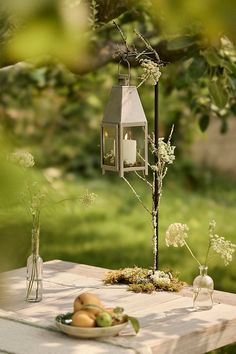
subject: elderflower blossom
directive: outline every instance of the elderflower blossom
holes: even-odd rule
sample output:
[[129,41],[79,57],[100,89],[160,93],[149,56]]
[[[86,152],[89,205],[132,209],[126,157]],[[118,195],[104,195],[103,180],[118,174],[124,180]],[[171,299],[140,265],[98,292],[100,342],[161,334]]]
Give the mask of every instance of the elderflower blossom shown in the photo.
[[161,72],[157,64],[158,63],[156,63],[149,59],[141,59],[140,62],[141,67],[142,67],[144,72],[141,77],[141,80],[145,81],[150,78],[152,82],[154,85],[158,82],[161,75]]
[[24,168],[28,168],[33,167],[35,163],[33,155],[28,152],[24,151],[18,151],[12,154],[11,155],[10,160],[15,163]]
[[[163,137],[158,139],[158,149],[155,145],[155,139],[153,136],[149,136],[149,140],[151,151],[154,154],[158,157],[158,161],[161,163],[173,164],[173,163],[175,159],[175,153],[174,155],[175,150],[175,146],[171,145],[170,140],[170,138],[167,143],[165,142]],[[158,168],[153,166],[153,170],[157,170],[158,172]]]
[[84,195],[81,196],[80,199],[81,204],[87,207],[94,203],[95,199],[96,199],[96,195],[95,193],[91,193],[87,190]]
[[236,245],[231,242],[223,237],[216,234],[210,236],[211,247],[214,251],[220,255],[224,262],[225,266],[226,266],[231,262],[233,257],[233,253],[235,252]]
[[166,237],[165,239],[167,247],[172,246],[176,247],[180,246],[184,246],[185,242],[185,238],[187,238],[188,237],[187,232],[189,229],[187,225],[185,224],[177,223],[176,223],[169,225],[169,226],[166,232]]
[[169,143],[165,143],[164,140],[164,138],[159,138],[158,143],[158,158],[162,161],[166,163],[171,164],[174,162],[175,158],[174,152],[175,148],[175,146],[171,146]]

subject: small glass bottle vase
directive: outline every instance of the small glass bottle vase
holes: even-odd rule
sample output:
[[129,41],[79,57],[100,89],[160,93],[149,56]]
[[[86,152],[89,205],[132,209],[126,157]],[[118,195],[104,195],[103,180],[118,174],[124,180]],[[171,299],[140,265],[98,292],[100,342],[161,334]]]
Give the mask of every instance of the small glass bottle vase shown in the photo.
[[214,283],[211,277],[207,275],[208,266],[199,266],[200,274],[194,279],[193,284],[193,307],[197,310],[210,310],[213,306],[213,299]]
[[[43,289],[42,285],[43,273],[43,261],[41,257],[39,255],[39,235],[36,236],[38,237],[34,237],[35,235],[34,234],[35,230],[33,230],[32,233],[32,254],[28,257],[27,262],[27,273],[26,296],[26,301],[29,302],[40,302],[42,299],[42,295]],[[39,233],[39,230],[35,231]]]

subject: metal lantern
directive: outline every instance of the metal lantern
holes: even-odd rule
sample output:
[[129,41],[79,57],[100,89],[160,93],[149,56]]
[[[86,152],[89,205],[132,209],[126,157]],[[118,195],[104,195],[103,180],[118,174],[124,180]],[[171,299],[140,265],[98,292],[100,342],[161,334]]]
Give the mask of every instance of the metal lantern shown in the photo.
[[101,167],[104,174],[106,170],[119,172],[120,177],[124,177],[124,172],[135,171],[145,171],[145,174],[148,174],[148,130],[146,117],[140,100],[136,86],[129,86],[130,75],[119,74],[119,83],[117,86],[113,86],[110,95],[101,126]]

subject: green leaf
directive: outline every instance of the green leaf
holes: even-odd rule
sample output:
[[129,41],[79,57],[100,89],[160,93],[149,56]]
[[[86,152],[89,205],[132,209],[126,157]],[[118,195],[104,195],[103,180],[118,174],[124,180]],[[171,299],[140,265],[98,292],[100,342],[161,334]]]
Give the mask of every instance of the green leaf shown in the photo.
[[188,71],[189,76],[192,78],[197,78],[195,79],[202,77],[205,73],[207,69],[207,65],[206,62],[203,57],[199,56],[195,58],[194,59],[190,65]]
[[209,115],[204,115],[200,118],[199,123],[199,125],[202,132],[206,131],[206,129],[207,129],[209,125],[210,119]]
[[140,325],[139,322],[135,317],[127,316],[127,318],[130,322],[136,334],[138,333],[140,329]]
[[39,87],[44,87],[46,84],[46,78],[47,68],[43,67],[42,68],[36,69],[33,71],[32,71],[30,75],[33,80],[36,81]]
[[122,314],[124,311],[125,310],[121,307],[116,307],[115,309],[114,307],[114,311],[113,309],[114,313],[118,314]]
[[236,75],[236,66],[235,64],[231,62],[226,60],[222,60],[222,66],[230,73],[234,73],[232,74]]
[[98,309],[102,311],[103,311],[105,310],[101,307],[95,304],[86,304],[87,305],[83,305],[81,308],[82,310],[85,309],[85,310],[91,308]]
[[167,49],[170,50],[179,50],[183,49],[192,45],[196,42],[196,39],[188,36],[180,36],[182,37],[177,37],[171,40],[167,43]]
[[229,85],[232,90],[236,90],[236,78],[234,77],[228,76],[228,81]]
[[227,103],[228,101],[228,93],[226,89],[224,87],[222,83],[218,79],[217,81],[213,81],[209,83],[208,87],[210,95],[215,105],[221,109],[223,109]]
[[206,60],[210,66],[217,66],[221,65],[222,60],[221,59],[218,55],[216,49],[212,47],[209,48],[203,51],[201,51],[201,54]]

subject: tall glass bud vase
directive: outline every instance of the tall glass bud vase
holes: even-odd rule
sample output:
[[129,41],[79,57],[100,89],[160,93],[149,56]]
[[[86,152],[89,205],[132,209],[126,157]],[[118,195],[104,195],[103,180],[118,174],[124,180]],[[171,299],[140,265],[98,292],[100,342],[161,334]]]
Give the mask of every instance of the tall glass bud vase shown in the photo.
[[193,286],[193,307],[197,310],[210,310],[213,306],[213,299],[214,283],[211,277],[207,275],[208,266],[199,266],[200,274],[194,279]]
[[42,293],[43,289],[42,285],[43,271],[43,261],[41,257],[39,255],[39,239],[40,229],[39,224],[38,226],[32,229],[32,254],[28,257],[27,262],[27,278],[26,301],[29,302],[40,302],[42,299]]

